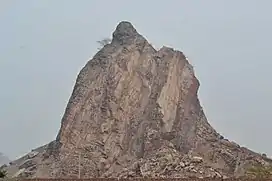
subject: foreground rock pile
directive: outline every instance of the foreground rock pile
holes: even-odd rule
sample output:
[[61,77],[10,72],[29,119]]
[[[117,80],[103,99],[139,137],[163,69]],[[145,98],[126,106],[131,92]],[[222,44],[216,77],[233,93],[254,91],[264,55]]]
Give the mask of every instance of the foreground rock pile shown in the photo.
[[99,177],[186,177],[195,176],[200,178],[209,177],[217,177],[224,178],[244,175],[247,168],[253,165],[270,165],[272,161],[266,157],[225,139],[210,126],[200,105],[197,92],[200,84],[194,74],[193,68],[182,52],[164,46],[156,51],[143,36],[138,33],[131,23],[125,21],[118,24],[113,34],[112,41],[101,49],[85,66],[80,72],[61,123],[61,127],[56,139],[50,143],[34,151],[28,155],[11,163],[8,168],[10,176],[39,177],[78,177],[80,169],[80,178]]

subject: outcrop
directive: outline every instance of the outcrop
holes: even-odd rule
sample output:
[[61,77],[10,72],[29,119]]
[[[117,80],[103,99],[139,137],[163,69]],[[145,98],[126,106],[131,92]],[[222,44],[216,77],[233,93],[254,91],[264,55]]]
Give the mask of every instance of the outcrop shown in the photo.
[[163,47],[157,50],[140,34],[136,30],[131,23],[123,21],[118,24],[112,36],[112,41],[104,46],[83,68],[79,74],[61,122],[61,127],[55,141],[33,151],[19,160],[12,162],[10,166],[10,175],[30,177],[79,177],[83,178],[94,177],[188,177],[192,176],[201,177],[233,177],[243,176],[247,168],[254,164],[265,165],[270,165],[272,161],[264,156],[254,152],[235,143],[225,139],[209,124],[198,99],[198,89],[200,84],[194,73],[193,67],[182,52],[168,47]]

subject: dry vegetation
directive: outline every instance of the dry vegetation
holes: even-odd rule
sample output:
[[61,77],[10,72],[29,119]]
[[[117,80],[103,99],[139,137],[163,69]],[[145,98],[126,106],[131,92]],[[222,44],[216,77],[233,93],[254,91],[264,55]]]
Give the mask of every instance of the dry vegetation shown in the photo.
[[255,166],[251,168],[246,172],[248,173],[246,173],[249,178],[253,178],[261,180],[266,179],[271,179],[272,181],[272,166],[266,166],[268,167],[262,166]]
[[110,44],[112,40],[109,38],[105,38],[96,42],[98,43],[100,47],[98,47],[98,50],[100,50],[106,45]]

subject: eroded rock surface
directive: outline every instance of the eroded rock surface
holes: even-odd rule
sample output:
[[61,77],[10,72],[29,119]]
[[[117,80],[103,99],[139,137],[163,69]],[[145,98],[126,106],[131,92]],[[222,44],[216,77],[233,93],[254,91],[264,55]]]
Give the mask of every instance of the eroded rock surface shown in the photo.
[[252,164],[271,164],[271,160],[229,141],[224,139],[210,126],[200,105],[197,93],[200,84],[194,74],[193,68],[182,52],[166,47],[156,50],[151,46],[143,36],[139,34],[129,22],[120,22],[113,34],[112,42],[101,49],[85,66],[80,72],[62,120],[60,130],[55,141],[47,145],[44,149],[31,154],[19,164],[20,170],[29,177],[78,177],[80,159],[80,177],[187,177],[191,176],[204,177],[229,177],[243,175],[246,168]]

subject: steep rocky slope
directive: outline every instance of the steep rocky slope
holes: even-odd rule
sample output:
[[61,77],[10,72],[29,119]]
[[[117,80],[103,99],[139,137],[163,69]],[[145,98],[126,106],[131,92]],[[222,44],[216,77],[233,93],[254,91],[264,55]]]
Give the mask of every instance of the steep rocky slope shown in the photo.
[[205,177],[226,177],[243,175],[246,169],[253,164],[272,164],[271,160],[225,139],[214,130],[208,122],[200,105],[197,92],[200,84],[194,74],[193,68],[182,52],[167,47],[163,47],[157,51],[141,36],[129,22],[120,22],[113,33],[112,42],[104,46],[85,66],[80,72],[61,123],[61,127],[56,140],[12,163],[10,174],[18,176],[22,175],[30,177],[78,177],[80,168],[80,177],[134,177],[138,176],[163,177],[186,177],[190,176]]

